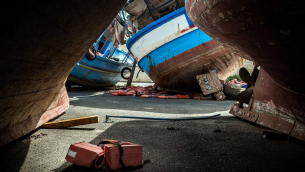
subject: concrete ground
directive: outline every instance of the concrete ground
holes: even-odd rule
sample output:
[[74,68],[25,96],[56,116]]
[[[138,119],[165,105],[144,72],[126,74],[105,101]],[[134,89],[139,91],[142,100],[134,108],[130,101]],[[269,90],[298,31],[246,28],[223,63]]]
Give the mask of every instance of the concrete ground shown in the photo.
[[[71,106],[67,112],[55,120],[60,120],[93,115],[97,115],[101,118],[99,123],[74,127],[67,129],[40,129],[0,149],[0,172],[17,171],[53,171],[57,172],[62,171],[66,172],[71,171],[75,172],[88,171],[106,171],[85,168],[77,166],[65,161],[65,157],[70,144],[85,141],[96,144],[102,139],[111,139],[127,141],[143,145],[143,160],[148,159],[152,161],[140,169],[134,170],[139,172],[168,171],[178,172],[183,171],[191,172],[196,171],[305,171],[305,143],[295,140],[270,140],[262,138],[262,128],[234,117],[227,112],[234,101],[225,100],[221,102],[201,100],[163,99],[152,99],[128,96],[120,97],[111,96],[107,91],[81,90],[68,92]],[[218,113],[222,116],[203,120],[175,121],[137,120],[133,119],[111,118],[112,123],[105,123],[105,114],[118,115],[161,117],[209,116]]]

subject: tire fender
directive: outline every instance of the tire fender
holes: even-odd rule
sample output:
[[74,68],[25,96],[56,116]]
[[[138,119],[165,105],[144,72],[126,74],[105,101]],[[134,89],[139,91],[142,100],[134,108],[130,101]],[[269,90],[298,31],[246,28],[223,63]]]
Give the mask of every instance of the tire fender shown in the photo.
[[129,78],[128,76],[128,78],[123,75],[126,70],[129,70],[130,74],[131,73],[131,69],[128,67],[126,67],[122,69],[121,72],[121,77],[124,79],[128,80]]
[[92,54],[89,53],[90,48],[86,53],[85,56],[88,61],[92,61],[96,59],[96,51],[95,47],[91,47],[91,50],[94,55],[93,57]]

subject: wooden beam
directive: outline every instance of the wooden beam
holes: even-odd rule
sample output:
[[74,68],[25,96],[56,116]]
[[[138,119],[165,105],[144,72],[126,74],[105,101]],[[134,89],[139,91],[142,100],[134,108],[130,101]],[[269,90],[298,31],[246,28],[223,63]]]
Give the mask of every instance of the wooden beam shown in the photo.
[[94,123],[98,123],[99,122],[99,118],[96,114],[96,116],[90,116],[78,118],[76,118],[65,120],[52,122],[48,122],[41,126],[41,128],[46,129],[55,129],[66,128],[74,126],[90,124]]
[[128,86],[132,86],[131,85],[133,78],[134,72],[136,67],[137,61],[136,57],[134,60],[134,61],[131,73],[128,81],[126,87]]

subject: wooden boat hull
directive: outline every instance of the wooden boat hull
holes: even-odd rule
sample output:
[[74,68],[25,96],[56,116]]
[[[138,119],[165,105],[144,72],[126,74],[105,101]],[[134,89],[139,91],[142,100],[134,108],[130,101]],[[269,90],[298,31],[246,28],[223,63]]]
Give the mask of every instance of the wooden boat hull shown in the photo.
[[127,47],[139,61],[139,65],[157,85],[163,88],[177,89],[197,91],[201,90],[197,81],[196,76],[202,74],[209,68],[216,68],[218,71],[218,75],[221,80],[224,80],[244,63],[244,59],[231,53],[217,42],[200,30],[188,19],[184,7],[166,16],[147,26],[135,35],[132,39],[128,40]]
[[305,69],[303,66],[304,62],[303,58],[305,51],[303,46],[305,37],[303,33],[305,27],[299,23],[305,16],[304,1],[278,1],[274,0],[268,1],[255,1],[247,0],[241,2],[237,0],[230,1],[196,0],[187,0],[186,9],[189,17],[199,28],[215,39],[227,48],[239,53],[246,54],[265,70],[277,83],[288,89],[304,94],[305,90],[303,86],[305,83],[304,77]]
[[[69,107],[69,99],[65,86],[62,86],[62,87],[56,95],[49,103],[44,100],[35,101],[37,102],[35,103],[41,106],[36,107],[38,112],[43,105],[48,104],[49,104],[49,106],[46,111],[45,110],[42,114],[38,113],[33,113],[33,115],[29,115],[27,119],[19,120],[18,122],[8,126],[8,127],[3,128],[0,132],[1,137],[0,140],[0,146],[8,143],[18,138],[23,136],[39,127],[51,119],[52,119],[65,112]],[[14,119],[6,118],[3,120],[8,120],[14,123]]]
[[86,87],[92,87],[90,88],[99,87],[109,87],[113,86],[119,82],[122,78],[121,73],[122,70],[126,67],[132,68],[132,65],[127,63],[123,64],[124,63],[116,62],[99,56],[94,60],[93,61],[89,61],[84,57],[80,60],[71,72],[67,80],[68,84],[77,84]]
[[[304,87],[305,81],[304,55],[305,51],[304,46],[304,36],[303,31],[305,27],[299,23],[305,16],[304,1],[278,1],[274,0],[266,1],[250,1],[252,0],[240,1],[235,0],[227,1],[197,0],[188,0],[186,6],[187,13],[191,20],[202,30],[214,38],[223,45],[237,54],[245,54],[261,67],[260,73],[255,85],[253,95],[248,108],[241,108],[237,105],[232,106],[231,113],[235,115],[249,120],[251,113],[256,114],[251,121],[293,136],[304,141],[305,130],[304,129],[305,106],[304,99],[305,91]],[[245,111],[245,115],[241,112]]]
[[[101,33],[110,23],[126,2],[118,0],[108,1],[102,1],[94,0],[89,2],[85,1],[71,1],[50,1],[46,2],[40,1],[13,1],[7,2],[2,7],[0,11],[1,15],[1,34],[0,38],[1,46],[0,50],[1,54],[0,73],[0,133],[5,133],[9,131],[11,136],[8,137],[1,135],[0,146],[6,144],[38,127],[46,121],[58,115],[62,111],[52,110],[52,103],[62,99],[60,98],[56,99],[62,92],[67,77],[75,65]],[[67,103],[63,103],[57,105],[66,107]],[[46,113],[51,113],[48,115],[43,115]]]
[[217,69],[219,80],[226,80],[226,78],[241,67],[245,60],[234,54],[219,44],[214,40],[205,43],[186,51],[163,62],[158,65],[151,68],[148,73],[151,79],[159,86],[163,88],[179,89],[184,90],[201,91],[201,89],[195,76],[202,74],[206,72],[208,68],[213,68]]

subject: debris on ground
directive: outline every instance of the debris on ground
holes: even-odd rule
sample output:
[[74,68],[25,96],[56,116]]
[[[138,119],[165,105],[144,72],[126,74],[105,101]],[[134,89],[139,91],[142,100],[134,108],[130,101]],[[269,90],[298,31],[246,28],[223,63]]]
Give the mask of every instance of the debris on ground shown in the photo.
[[239,85],[231,83],[228,83],[224,85],[224,92],[227,98],[230,99],[235,100],[237,99],[237,95],[241,93],[241,92],[245,90],[245,88],[241,88]]
[[175,130],[175,128],[173,127],[167,127],[167,130]]
[[238,79],[234,79],[230,81],[227,82],[230,83],[235,84],[241,87],[242,88],[246,88],[247,84],[247,83],[241,80],[241,81],[236,80]]
[[47,136],[47,134],[43,133],[38,133],[36,134],[37,133],[33,134],[29,137],[30,141],[31,141],[44,137],[42,136]]
[[146,98],[151,98],[170,99],[188,99],[207,100],[212,100],[212,97],[210,96],[205,96],[201,93],[197,93],[191,92],[187,93],[185,90],[185,94],[178,93],[166,91],[161,90],[157,89],[157,85],[155,84],[156,85],[143,87],[139,86],[128,86],[125,90],[123,89],[115,90],[111,90],[108,92],[115,96],[130,96]]
[[245,82],[241,80],[239,81],[236,79],[232,79],[232,80],[227,82],[224,86],[224,92],[228,99],[235,100],[237,99],[237,95],[244,91],[246,88],[248,84]]

